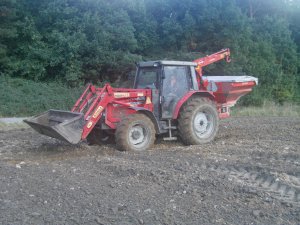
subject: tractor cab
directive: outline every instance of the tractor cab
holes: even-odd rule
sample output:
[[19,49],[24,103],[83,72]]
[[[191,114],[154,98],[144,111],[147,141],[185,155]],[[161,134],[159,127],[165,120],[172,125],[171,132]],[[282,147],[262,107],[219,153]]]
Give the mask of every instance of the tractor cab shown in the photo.
[[195,68],[197,64],[193,62],[175,61],[150,61],[146,62],[141,62],[138,64],[137,73],[134,84],[134,88],[139,89],[152,89],[152,101],[154,105],[154,115],[158,120],[163,119],[171,119],[176,106],[179,100],[191,90],[198,90]]

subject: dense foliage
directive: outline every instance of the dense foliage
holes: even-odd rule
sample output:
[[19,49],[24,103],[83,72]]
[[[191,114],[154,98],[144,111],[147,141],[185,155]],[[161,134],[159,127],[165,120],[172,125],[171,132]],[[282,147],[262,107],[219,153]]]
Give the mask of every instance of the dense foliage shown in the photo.
[[60,82],[72,87],[91,81],[95,83],[106,81],[113,82],[127,75],[130,70],[134,68],[134,61],[153,59],[172,59],[191,60],[227,47],[232,50],[232,63],[228,64],[223,63],[207,67],[207,74],[232,74],[237,75],[244,74],[257,76],[260,80],[260,85],[250,97],[244,99],[244,103],[255,104],[261,103],[264,98],[275,100],[279,102],[288,101],[299,101],[300,91],[300,24],[300,0],[151,0],[0,0],[0,76],[14,77],[37,81],[47,82],[51,81]]
[[0,117],[11,116],[31,116],[51,109],[70,110],[83,90],[83,88],[71,88],[63,84],[55,82],[45,83],[29,80],[18,78],[10,78],[3,75],[0,79],[0,88],[1,92],[0,99]]

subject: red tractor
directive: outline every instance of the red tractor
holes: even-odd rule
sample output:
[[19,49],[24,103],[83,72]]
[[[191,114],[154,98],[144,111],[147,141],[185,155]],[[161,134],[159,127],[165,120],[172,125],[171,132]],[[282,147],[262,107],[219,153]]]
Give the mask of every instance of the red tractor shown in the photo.
[[75,144],[83,140],[90,142],[104,142],[114,137],[117,145],[118,149],[140,151],[150,148],[153,144],[157,135],[164,135],[164,140],[174,140],[179,136],[184,143],[188,145],[202,144],[212,141],[216,135],[218,130],[219,119],[229,117],[230,113],[229,108],[233,106],[240,97],[250,92],[258,82],[258,78],[247,76],[202,76],[202,67],[223,59],[229,62],[230,52],[228,48],[214,54],[198,59],[193,62],[177,61],[155,61],[141,62],[137,64],[137,70],[133,89],[113,88],[107,83],[102,89],[89,85],[70,111],[51,110],[24,121],[39,133]]

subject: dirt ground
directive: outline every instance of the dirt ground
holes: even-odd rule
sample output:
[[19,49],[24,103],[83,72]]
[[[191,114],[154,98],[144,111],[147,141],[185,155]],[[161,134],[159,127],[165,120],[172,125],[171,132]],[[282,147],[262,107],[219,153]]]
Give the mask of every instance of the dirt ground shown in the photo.
[[158,141],[152,150],[139,153],[117,151],[114,145],[90,146],[84,143],[74,146],[41,135],[29,128],[20,128],[6,129],[2,126],[0,133],[0,224],[123,224],[146,224],[150,225],[163,224],[271,224],[300,224],[300,118],[256,117],[235,117],[221,122],[218,136],[214,142],[201,146],[184,146],[180,141],[170,142]]

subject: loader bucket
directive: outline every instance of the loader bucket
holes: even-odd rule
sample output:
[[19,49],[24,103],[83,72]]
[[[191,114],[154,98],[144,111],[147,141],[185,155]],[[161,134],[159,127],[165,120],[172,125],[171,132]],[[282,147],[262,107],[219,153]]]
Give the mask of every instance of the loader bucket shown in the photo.
[[32,127],[33,129],[42,134],[48,136],[64,141],[66,141],[72,144],[76,144],[80,142],[84,124],[84,115],[81,113],[76,113],[68,111],[50,110],[38,115],[23,121]]

